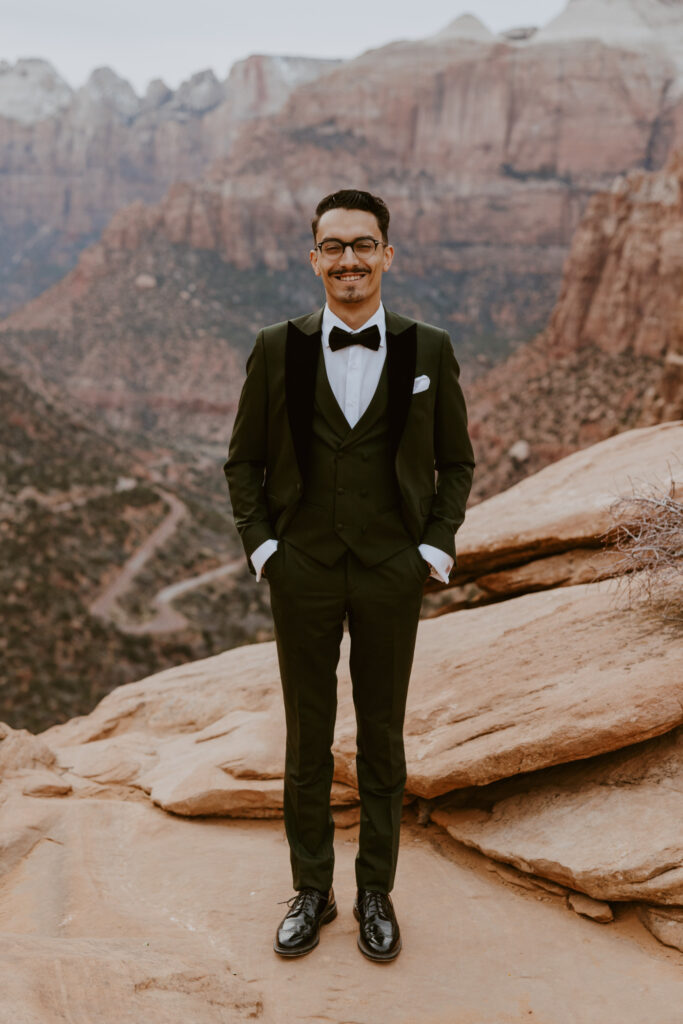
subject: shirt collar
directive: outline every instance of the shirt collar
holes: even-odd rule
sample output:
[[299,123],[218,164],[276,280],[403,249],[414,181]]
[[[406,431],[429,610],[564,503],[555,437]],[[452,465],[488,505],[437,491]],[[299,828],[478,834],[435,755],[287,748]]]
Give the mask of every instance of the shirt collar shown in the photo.
[[[330,310],[325,302],[322,321],[322,342],[324,347],[329,348],[329,336],[333,327],[336,326],[345,331],[350,331],[349,326]],[[351,333],[356,333],[365,329],[370,326],[375,325],[379,328],[380,334],[380,349],[386,346],[386,321],[384,305],[381,302],[376,312],[359,328]]]

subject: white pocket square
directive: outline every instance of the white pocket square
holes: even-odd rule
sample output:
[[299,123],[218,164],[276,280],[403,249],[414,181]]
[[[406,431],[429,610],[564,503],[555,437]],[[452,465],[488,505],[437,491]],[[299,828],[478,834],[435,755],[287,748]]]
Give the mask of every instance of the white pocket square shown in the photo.
[[413,390],[412,394],[416,394],[421,392],[427,390],[430,384],[430,378],[426,375],[422,375],[415,378],[414,383]]

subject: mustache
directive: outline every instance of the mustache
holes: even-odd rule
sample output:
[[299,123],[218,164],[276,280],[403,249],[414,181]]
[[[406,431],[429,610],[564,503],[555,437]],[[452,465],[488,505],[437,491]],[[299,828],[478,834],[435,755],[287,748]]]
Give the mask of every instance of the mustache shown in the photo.
[[345,268],[342,270],[332,271],[330,276],[338,277],[344,274],[365,274],[369,272],[366,267],[354,267],[350,268]]

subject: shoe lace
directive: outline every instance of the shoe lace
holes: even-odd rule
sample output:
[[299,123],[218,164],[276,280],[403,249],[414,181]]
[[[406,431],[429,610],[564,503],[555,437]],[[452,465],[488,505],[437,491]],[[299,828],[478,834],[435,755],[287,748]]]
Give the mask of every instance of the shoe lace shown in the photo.
[[389,900],[387,894],[372,890],[366,890],[362,893],[361,900],[365,914],[376,915],[386,917],[390,916],[388,909],[389,905]]
[[313,887],[305,887],[288,900],[277,902],[281,904],[287,904],[290,908],[289,913],[295,914],[302,911],[305,912],[315,913],[317,902],[320,898],[326,895]]

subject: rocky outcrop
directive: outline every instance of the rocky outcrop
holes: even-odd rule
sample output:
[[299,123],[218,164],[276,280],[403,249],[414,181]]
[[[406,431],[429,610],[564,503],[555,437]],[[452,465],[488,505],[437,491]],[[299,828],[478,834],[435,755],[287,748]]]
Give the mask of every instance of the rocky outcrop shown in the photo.
[[[647,607],[624,612],[615,581],[558,587],[551,577],[546,594],[530,594],[421,624],[405,729],[409,768],[407,794],[428,799],[465,787],[484,786],[504,778],[606,753],[667,732],[683,721],[680,694],[681,661],[676,642],[650,628]],[[243,647],[115,690],[89,715],[52,728],[44,734],[74,786],[89,794],[132,786],[148,794],[155,803],[177,813],[268,817],[281,811],[283,712],[274,644]],[[473,509],[458,536],[459,570],[478,582],[502,566],[543,564],[549,551],[574,553],[580,545],[595,545],[615,526],[608,509],[617,495],[664,482],[676,452],[683,449],[683,424],[676,423],[623,434],[565,460]],[[334,804],[341,808],[355,803],[355,726],[350,699],[337,724]],[[444,701],[444,687],[448,679],[457,680],[455,701]],[[351,682],[344,667],[339,677],[348,697]]]
[[627,48],[664,52],[671,56],[679,73],[675,83],[679,91],[683,85],[683,48],[680,44],[680,36],[683,31],[683,13],[677,0],[570,0],[562,11],[535,34],[534,43],[567,42],[582,39],[598,39],[607,44]]
[[458,17],[448,24],[432,38],[439,39],[457,39],[491,43],[495,41],[495,36],[480,19],[468,12]]
[[[171,133],[206,130],[212,140],[235,138],[234,147],[199,183],[175,183],[156,206],[137,202],[119,211],[65,279],[1,323],[3,358],[29,375],[41,374],[72,395],[79,409],[96,408],[111,426],[191,443],[225,440],[241,383],[246,352],[262,324],[315,306],[321,299],[306,259],[309,212],[320,192],[346,178],[385,192],[393,211],[392,235],[399,250],[385,287],[386,304],[449,327],[463,371],[478,464],[472,499],[486,498],[571,452],[624,430],[683,416],[683,360],[681,336],[683,169],[676,150],[677,21],[668,24],[657,61],[650,45],[618,51],[610,40],[502,42],[488,37],[476,20],[464,18],[430,39],[389,46],[310,78],[321,66],[255,57],[234,68],[226,84],[203,72],[169,95],[158,82],[143,103],[107,68],[97,71],[78,101],[81,119],[107,114],[117,131],[138,131],[153,116]],[[559,88],[558,68],[580,90],[588,77],[605,101],[599,111]],[[510,340],[530,335],[552,312],[548,329],[489,372],[482,372]],[[180,166],[171,147],[187,148],[176,135],[154,149],[170,175]],[[557,303],[552,311],[565,249],[577,224]],[[667,165],[657,172],[624,169],[660,164],[671,151]],[[205,152],[197,134],[190,147],[196,156]],[[637,82],[638,118],[629,98]],[[339,112],[340,94],[349,105]]]
[[49,769],[55,764],[56,758],[54,753],[42,740],[25,730],[13,730],[4,723],[0,723],[0,778],[7,778],[17,774],[34,769]]
[[[624,617],[615,605],[614,591],[602,583],[516,598],[500,605],[440,617],[421,626],[405,729],[409,795],[431,798],[458,788],[484,785],[499,779],[612,750],[665,732],[683,721],[679,689],[681,662],[674,643],[664,643],[656,633],[641,639],[648,618]],[[47,730],[44,740],[56,750],[60,767],[87,783],[88,795],[130,785],[149,793],[154,802],[177,813],[268,817],[281,810],[283,712],[274,644],[239,649],[114,690],[90,716]],[[357,804],[355,766],[355,723],[350,698],[339,715],[335,746],[335,805]],[[347,642],[343,644],[340,683],[346,697],[350,697]],[[444,685],[457,678],[456,700],[444,700]],[[148,717],[160,703],[169,710],[149,725]],[[574,651],[577,633],[583,637],[581,654]],[[546,651],[549,630],[553,635],[552,651]],[[206,725],[198,723],[199,700]],[[76,790],[79,785],[70,773],[67,777]]]
[[574,236],[557,305],[543,338],[550,349],[564,354],[593,346],[613,356],[629,350],[635,355],[663,361],[670,354],[683,355],[683,310],[680,303],[683,286],[683,150],[673,155],[664,169],[657,174],[634,172],[616,179],[611,189],[595,196]]
[[645,925],[661,943],[683,951],[683,907],[650,906],[646,904],[640,904],[637,909],[638,915]]
[[[464,979],[458,988],[458,1013],[474,1020],[502,1021],[514,1003],[551,1024],[601,1017],[606,999],[624,1024],[662,1020],[680,1000],[683,893],[681,652],[677,630],[658,619],[652,604],[620,602],[615,580],[514,597],[485,607],[457,612],[421,623],[406,718],[407,786],[395,904],[410,953],[398,992],[344,983],[361,970],[351,909],[359,815],[354,773],[355,735],[346,638],[342,648],[332,804],[337,827],[335,885],[340,914],[311,958],[317,985],[283,988],[279,962],[265,958],[291,882],[282,822],[262,820],[281,816],[284,719],[274,644],[253,644],[116,689],[90,713],[35,735],[3,726],[0,736],[0,923],[7,942],[2,1005],[50,1024],[70,1013],[96,1020],[115,997],[120,1017],[133,998],[151,1022],[214,1021],[216,1011],[232,1019],[392,1018],[398,1022],[453,1019],[453,985],[419,987],[425,971],[450,970],[455,952]],[[606,444],[595,449],[593,470],[566,474],[575,486],[570,510],[577,524],[596,522],[604,503],[593,495],[596,479],[620,481],[620,455]],[[525,547],[532,543],[534,505],[512,489],[507,512],[500,500],[494,510],[515,537],[522,505],[529,516]],[[549,506],[538,509],[538,544],[568,518]],[[494,983],[482,981],[481,964],[495,955],[508,965]],[[665,448],[681,425],[658,427]],[[649,432],[633,435],[633,447],[647,460],[644,440]],[[477,529],[490,530],[484,502]],[[652,934],[635,927],[637,915]],[[505,550],[504,529],[495,543]]]
[[443,809],[432,810],[432,818],[459,841],[471,845],[499,861],[510,863],[523,871],[538,874],[599,900],[618,901],[634,900],[680,908],[683,904],[683,790],[679,784],[683,776],[683,728],[676,728],[668,734],[628,749],[562,767],[528,780],[525,788],[492,804],[491,810]]
[[563,456],[623,430],[683,417],[683,315],[680,298],[683,293],[683,153],[677,152],[659,173],[635,172],[617,179],[610,190],[594,195],[575,234],[565,268],[559,299],[545,331],[476,381],[468,390],[471,430],[481,469],[475,476],[475,493],[487,497]]
[[[102,417],[111,429],[155,435],[159,445],[196,439],[225,444],[243,379],[246,346],[253,335],[251,315],[245,299],[255,289],[240,277],[231,277],[218,256],[177,249],[170,241],[140,252],[112,245],[107,238],[81,256],[78,266],[65,280],[31,303],[35,326],[26,334],[27,320],[10,318],[7,331],[2,336],[2,357],[39,389],[45,380],[62,392],[66,391],[75,414]],[[275,295],[263,303],[264,310],[273,309]]]
[[83,86],[74,91],[47,61],[34,58],[0,63],[0,167],[4,183],[0,198],[0,260],[6,268],[0,293],[0,312],[6,312],[39,292],[73,266],[80,250],[94,239],[118,209],[137,200],[157,202],[172,182],[198,177],[213,158],[226,155],[243,121],[277,112],[294,89],[326,72],[338,62],[304,58],[253,56],[234,65],[224,82],[209,71],[200,71],[173,91],[158,79],[151,83],[144,98],[137,95],[129,83],[108,67],[95,69]]
[[[319,948],[294,966],[276,958],[271,945],[292,888],[282,822],[231,822],[202,818],[187,821],[133,800],[72,799],[50,800],[22,797],[0,807],[1,835],[12,823],[33,837],[32,851],[11,867],[0,861],[0,980],[6,1019],[58,1024],[67,1019],[88,1021],[143,1020],[149,1024],[215,1024],[219,1021],[283,1024],[290,1021],[390,1021],[394,1024],[467,1020],[480,1024],[535,1017],[547,1024],[604,1019],[605,1009],[621,1024],[674,1023],[683,988],[679,951],[661,946],[629,920],[600,925],[565,909],[563,896],[540,890],[524,891],[486,870],[486,860],[467,848],[406,820],[393,899],[403,936],[400,974],[388,967],[388,979],[357,950],[357,925],[352,914],[357,827],[341,830],[336,837],[335,892],[340,914],[322,930]],[[52,821],[43,818],[45,806],[52,810]]]
[[664,493],[673,487],[674,493],[683,496],[683,422],[676,421],[617,434],[595,445],[572,454],[472,508],[456,538],[457,566],[451,582],[455,585],[471,581],[497,595],[558,586],[568,582],[590,581],[624,571],[616,557],[606,546],[617,520],[611,509],[618,497],[657,488]]
[[56,115],[68,107],[74,92],[68,84],[48,62],[39,58],[24,58],[11,65],[7,60],[0,61],[0,117],[25,124],[31,124]]
[[[113,426],[212,440],[224,439],[241,383],[244,357],[260,325],[284,316],[279,271],[283,256],[275,240],[295,230],[293,219],[276,224],[261,254],[272,265],[262,272],[249,265],[258,245],[241,246],[229,205],[218,186],[212,191],[178,184],[157,207],[134,206],[116,215],[98,243],[83,253],[76,269],[64,280],[0,324],[4,357],[28,374],[40,373],[69,391],[82,407],[96,406]],[[683,416],[683,329],[678,298],[683,287],[683,257],[679,251],[683,228],[683,163],[676,153],[662,172],[634,173],[593,198],[579,228],[566,265],[560,298],[546,331],[473,383],[467,352],[456,342],[456,351],[463,364],[472,435],[478,460],[473,497],[486,497],[575,450],[626,429]],[[310,269],[303,266],[288,271],[287,307],[311,308],[321,299],[312,293]],[[226,262],[229,235],[233,263]],[[142,351],[137,338],[146,337]]]
[[[5,309],[48,284],[47,253],[67,267],[75,254],[66,233],[84,243],[100,230],[115,210],[134,200],[156,202],[170,183],[196,178],[215,157],[214,172],[193,191],[194,223],[182,217],[179,242],[212,246],[235,266],[293,272],[306,250],[309,214],[319,196],[346,180],[384,193],[394,213],[396,296],[403,296],[415,311],[447,318],[454,335],[472,349],[506,347],[542,328],[556,295],[564,254],[590,195],[630,168],[659,168],[682,133],[683,105],[677,85],[682,28],[674,15],[627,37],[581,30],[591,18],[573,4],[574,34],[548,32],[514,38],[494,36],[473,16],[464,16],[428,39],[390,44],[342,64],[254,56],[234,69],[225,83],[202,71],[173,94],[158,82],[140,99],[112,72],[101,68],[66,107],[60,98],[52,115],[40,121],[0,118],[0,160],[4,159],[6,208],[0,206],[8,257],[14,260]],[[44,271],[28,291],[29,258]],[[622,0],[616,22],[635,4]]]
[[[408,777],[406,798],[433,801],[441,797],[474,802],[476,812],[460,808],[447,823],[489,823],[480,803],[508,797],[495,789],[515,781],[514,810],[527,799],[560,814],[561,799],[539,788],[553,766],[560,765],[550,782],[568,792],[569,807],[583,798],[571,779],[588,780],[611,806],[607,779],[633,779],[628,798],[651,800],[651,790],[677,774],[678,730],[683,723],[680,682],[682,662],[676,636],[658,628],[650,606],[637,604],[626,610],[614,581],[557,588],[421,623],[405,726]],[[283,712],[274,644],[262,644],[238,649],[114,690],[90,715],[47,730],[41,737],[55,753],[58,770],[77,796],[88,798],[136,793],[177,814],[267,818],[281,813]],[[655,480],[683,426],[670,424],[606,442],[582,456],[586,464],[577,472],[576,456],[538,475],[536,501],[530,493],[534,479],[482,504],[469,533],[469,559],[476,565],[476,537],[490,540],[489,568],[496,557],[509,558],[512,551],[542,550],[549,537],[591,538],[605,523],[605,497],[626,483],[625,452],[633,452],[632,469],[646,482]],[[592,865],[606,887],[589,883],[579,870],[544,871],[540,857],[520,854],[497,858],[597,899],[639,899],[677,904],[678,889],[621,885],[613,867]],[[356,806],[355,733],[345,639],[340,672],[341,706],[336,730],[334,807],[339,814]],[[653,830],[652,859],[661,866],[655,851],[662,831]],[[629,752],[647,751],[645,769]],[[679,817],[669,806],[667,814],[675,833]],[[556,491],[554,502],[539,503],[538,496]],[[580,851],[571,836],[565,838],[567,849]],[[668,840],[662,848],[665,862],[672,848]],[[629,856],[637,857],[641,846],[635,841]],[[585,834],[596,830],[589,814]],[[531,831],[541,850],[545,841]],[[528,529],[519,532],[525,514]]]

